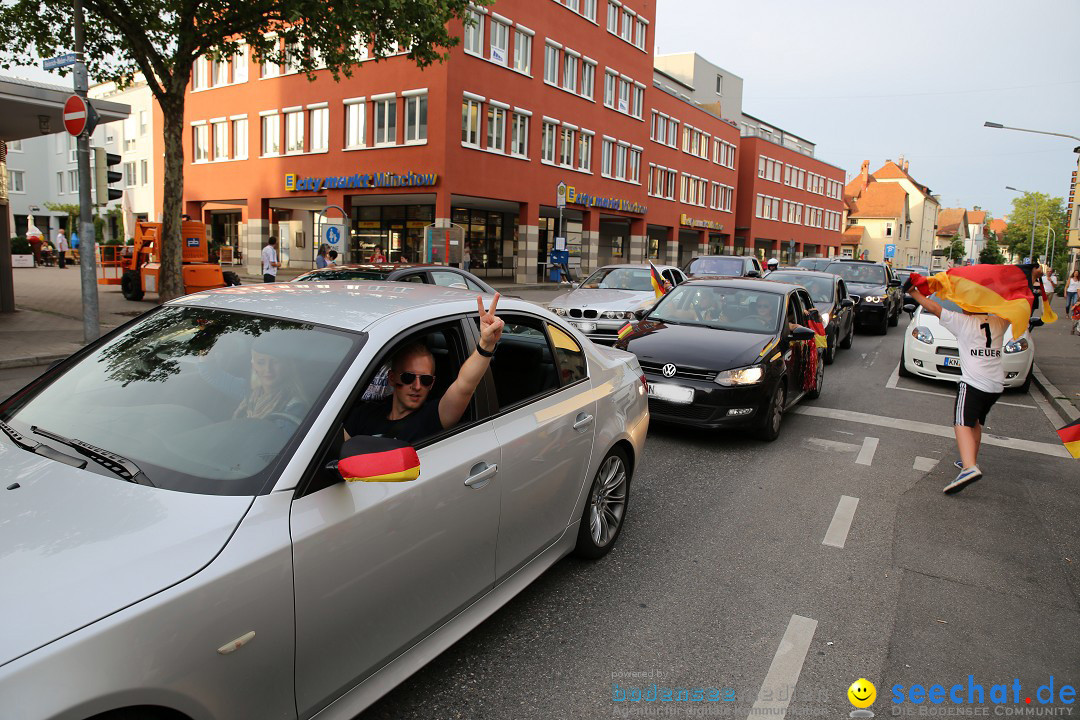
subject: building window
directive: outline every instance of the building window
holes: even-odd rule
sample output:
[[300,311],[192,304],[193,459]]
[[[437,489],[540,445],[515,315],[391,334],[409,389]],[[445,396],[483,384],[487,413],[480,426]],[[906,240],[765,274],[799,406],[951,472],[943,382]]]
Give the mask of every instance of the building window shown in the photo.
[[233,159],[246,159],[248,155],[248,123],[247,118],[237,118],[232,121],[233,155]]
[[633,24],[634,18],[623,9],[620,37],[627,42],[631,42],[632,38]]
[[137,179],[137,167],[135,162],[124,163],[124,169],[123,174],[125,187],[135,187]]
[[262,116],[262,154],[265,156],[271,156],[278,155],[280,151],[281,134],[280,129],[280,115],[276,114]]
[[607,30],[612,33],[618,34],[620,7],[609,1],[608,3],[607,22]]
[[67,175],[68,177],[68,182],[69,192],[75,194],[79,193],[79,181],[78,170],[69,170]]
[[248,57],[246,45],[241,45],[237,54],[232,58],[233,74],[233,83],[239,83],[246,82],[248,78]]
[[405,143],[417,143],[426,141],[428,125],[428,102],[427,93],[405,97]]
[[596,69],[596,64],[587,60],[583,62],[582,73],[582,78],[581,95],[589,100],[593,99]]
[[590,134],[582,132],[579,138],[578,155],[578,169],[585,172],[591,172],[591,159],[593,136]]
[[582,15],[591,21],[595,22],[596,18],[597,0],[583,0],[583,8]]
[[298,43],[292,43],[285,46],[284,71],[287,73],[295,73],[300,72],[300,65],[303,55],[303,50]]
[[145,110],[140,110],[138,115],[139,121],[139,135],[144,137],[147,133],[148,129],[148,117],[149,113]]
[[514,41],[514,69],[520,72],[527,74],[531,73],[531,45],[532,39],[530,35],[520,30],[516,30]]
[[644,92],[644,88],[635,85],[633,88],[633,100],[631,110],[631,114],[636,118],[641,119],[643,114]]
[[207,60],[204,56],[196,59],[194,66],[194,71],[192,75],[192,91],[204,90],[207,86]]
[[636,19],[636,32],[634,41],[634,45],[642,50],[646,50],[647,30],[648,23],[640,17]]
[[463,44],[466,52],[476,55],[483,56],[483,15],[475,10],[469,10],[465,19],[464,40]]
[[7,143],[7,150],[10,152],[23,152],[22,140],[14,140]]
[[214,60],[211,66],[211,81],[213,87],[223,86],[228,84],[228,69],[229,65],[227,61],[223,60]]
[[285,112],[285,154],[303,153],[304,149],[304,141],[305,137],[304,126],[304,117],[302,111],[298,111]]
[[512,119],[512,136],[511,153],[516,156],[521,157],[527,157],[528,153],[528,134],[529,116],[515,112]]
[[508,62],[509,50],[509,26],[493,18],[491,22],[491,33],[490,56],[491,60],[497,63],[505,66]]
[[626,179],[627,162],[627,158],[629,147],[620,143],[615,145],[615,157],[614,178],[622,180]]
[[56,176],[57,194],[60,195],[64,194],[64,181],[63,172],[57,172]]
[[612,70],[605,70],[604,105],[614,109],[616,93],[617,76]]
[[[216,122],[212,124],[213,150],[213,160],[219,160],[228,159],[228,126],[226,122]],[[134,169],[132,174],[134,176]]]
[[559,69],[559,49],[549,44],[545,44],[545,59],[544,78],[545,82],[554,85],[558,85]]
[[149,183],[149,177],[148,160],[140,160],[140,185],[145,186]]
[[668,123],[668,137],[667,144],[669,147],[676,148],[678,144],[679,121],[673,118],[669,118]]
[[346,105],[345,109],[346,119],[346,139],[345,137],[346,148],[350,149],[363,147],[366,145],[365,122],[365,104],[363,100],[359,100]]
[[555,163],[556,147],[556,138],[558,131],[557,125],[546,120],[543,122],[542,135],[541,161],[551,163]]
[[636,148],[631,148],[628,150],[627,169],[627,181],[634,183],[640,183],[641,150]]
[[578,69],[579,58],[567,52],[564,55],[563,81],[562,87],[572,93],[577,93]]
[[208,158],[208,128],[206,124],[193,127],[193,158],[194,162],[205,162]]
[[480,117],[481,103],[473,99],[467,98],[463,100],[462,111],[462,143],[469,146],[476,147],[480,146],[479,134],[480,128]]
[[329,111],[327,107],[310,109],[310,117],[311,137],[310,150],[313,152],[324,151],[328,149],[328,135]]
[[559,164],[565,167],[573,167],[576,132],[574,129],[564,126],[561,130],[561,137],[559,157]]
[[504,108],[489,105],[487,115],[487,149],[493,151],[501,153],[505,153],[505,142],[506,112]]
[[630,95],[631,85],[628,80],[621,78],[619,80],[619,86],[618,111],[624,113],[629,114],[630,110]]
[[374,142],[375,146],[386,145],[392,145],[397,142],[396,121],[396,113],[397,101],[396,97],[374,100]]
[[275,62],[264,61],[262,64],[261,75],[264,78],[271,78],[281,76],[281,66]]
[[8,170],[9,192],[14,193],[25,193],[25,171],[15,170]]
[[601,171],[602,175],[611,177],[612,173],[612,160],[614,141],[605,137],[602,142],[602,162]]

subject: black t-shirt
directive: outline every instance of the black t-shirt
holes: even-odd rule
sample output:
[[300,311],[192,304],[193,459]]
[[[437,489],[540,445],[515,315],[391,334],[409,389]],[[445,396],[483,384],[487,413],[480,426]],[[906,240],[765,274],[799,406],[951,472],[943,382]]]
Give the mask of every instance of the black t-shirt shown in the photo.
[[398,420],[392,421],[388,419],[392,406],[393,396],[381,401],[358,404],[350,413],[345,424],[345,429],[351,438],[360,435],[393,438],[407,443],[414,444],[444,430],[439,416],[439,398],[429,398],[421,408]]

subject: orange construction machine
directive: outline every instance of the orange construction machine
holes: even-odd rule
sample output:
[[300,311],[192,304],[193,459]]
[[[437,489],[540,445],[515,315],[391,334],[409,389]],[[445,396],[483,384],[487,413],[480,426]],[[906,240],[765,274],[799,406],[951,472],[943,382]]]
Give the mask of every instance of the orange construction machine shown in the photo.
[[[146,292],[159,292],[160,248],[162,227],[160,223],[136,221],[133,246],[123,248],[119,257],[113,257],[110,262],[102,258],[102,276],[98,280],[99,284],[115,284],[118,273],[123,296],[129,300],[141,300]],[[182,244],[182,271],[185,295],[203,290],[240,284],[240,279],[234,272],[228,271],[223,272],[218,264],[209,262],[209,255],[205,224],[197,221],[184,221],[181,228]]]

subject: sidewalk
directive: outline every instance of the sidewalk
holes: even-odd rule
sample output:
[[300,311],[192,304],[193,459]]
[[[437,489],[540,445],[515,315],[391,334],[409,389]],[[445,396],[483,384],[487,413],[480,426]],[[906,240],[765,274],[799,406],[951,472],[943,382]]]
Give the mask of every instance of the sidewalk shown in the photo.
[[1071,322],[1064,315],[1064,303],[1062,298],[1055,298],[1053,308],[1059,315],[1058,322],[1035,329],[1032,333],[1036,344],[1035,377],[1036,383],[1068,422],[1080,419],[1080,337],[1069,333]]

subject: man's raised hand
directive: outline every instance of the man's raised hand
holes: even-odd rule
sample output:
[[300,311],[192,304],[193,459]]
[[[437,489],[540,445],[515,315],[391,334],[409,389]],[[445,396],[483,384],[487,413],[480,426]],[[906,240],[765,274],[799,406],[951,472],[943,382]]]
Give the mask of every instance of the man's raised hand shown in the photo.
[[495,293],[490,309],[484,309],[482,296],[477,297],[478,312],[480,317],[481,347],[488,352],[492,352],[500,338],[504,325],[503,320],[495,315],[497,304],[500,298],[500,293]]

